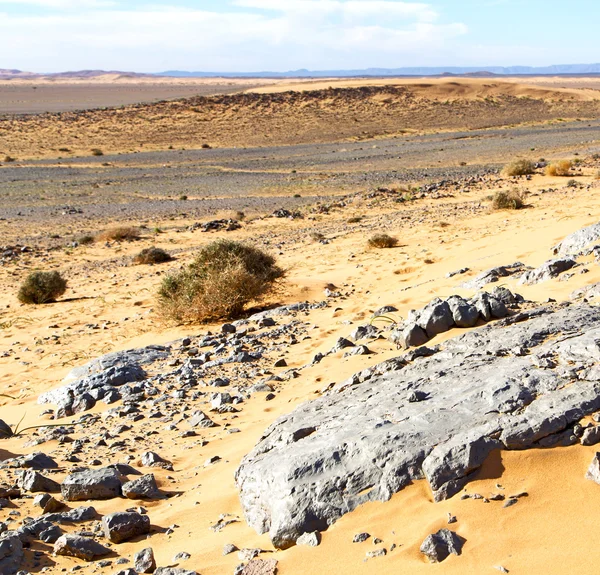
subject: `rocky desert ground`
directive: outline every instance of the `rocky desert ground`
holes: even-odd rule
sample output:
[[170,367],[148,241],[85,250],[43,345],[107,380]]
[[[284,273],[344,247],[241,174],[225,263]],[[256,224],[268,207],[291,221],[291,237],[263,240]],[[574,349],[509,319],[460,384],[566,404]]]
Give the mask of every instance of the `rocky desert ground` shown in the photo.
[[[599,312],[595,301],[600,291],[600,95],[593,79],[510,81],[458,78],[434,80],[352,81],[252,87],[241,92],[99,109],[0,116],[0,377],[0,573],[156,573],[163,575],[378,573],[591,573],[599,556],[593,535],[600,496]],[[287,274],[275,293],[233,321],[177,326],[158,313],[157,290],[164,275],[190,262],[201,247],[218,238],[241,240],[272,253]],[[69,281],[66,293],[54,303],[27,306],[16,299],[20,283],[33,270],[58,271]],[[133,258],[152,245],[170,252],[173,262],[140,266]],[[534,162],[533,174],[511,177],[502,169],[517,158]],[[96,237],[118,226],[136,229],[138,239],[121,241]],[[499,192],[519,195],[521,209],[498,209],[493,200]],[[381,232],[398,239],[394,248],[374,249],[367,240]],[[547,173],[546,165],[569,159],[568,176]]]

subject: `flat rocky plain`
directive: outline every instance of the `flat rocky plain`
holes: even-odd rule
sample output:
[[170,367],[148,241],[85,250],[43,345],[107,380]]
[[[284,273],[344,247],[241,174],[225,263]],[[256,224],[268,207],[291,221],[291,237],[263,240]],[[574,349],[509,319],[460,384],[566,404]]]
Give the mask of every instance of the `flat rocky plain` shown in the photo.
[[[0,543],[1,573],[78,571],[111,575],[144,571],[139,552],[152,547],[159,573],[218,575],[237,572],[295,574],[350,573],[559,573],[592,571],[598,555],[593,535],[600,492],[596,455],[600,407],[598,339],[599,226],[573,237],[572,233],[600,222],[598,116],[586,89],[575,115],[552,119],[526,115],[533,104],[510,91],[511,109],[525,115],[519,125],[472,126],[465,120],[433,129],[435,113],[421,129],[401,134],[361,134],[373,121],[373,92],[353,93],[352,114],[357,114],[353,135],[334,138],[330,126],[308,142],[308,131],[297,141],[200,148],[191,141],[146,151],[107,146],[104,156],[50,151],[43,132],[29,131],[32,122],[69,129],[70,115],[4,119],[30,138],[15,154],[16,132],[0,133],[0,149],[17,160],[0,165],[0,391],[0,419],[13,426],[60,425],[26,430],[22,436],[0,439],[0,521],[10,533]],[[156,290],[163,274],[190,261],[198,247],[220,237],[249,241],[274,253],[289,273],[279,292],[232,325],[170,325],[156,311]],[[21,280],[33,269],[61,270],[70,284],[60,301],[44,306],[21,306],[15,296]],[[138,241],[81,243],[81,238],[117,225],[133,225],[142,231]],[[490,196],[501,189],[522,191],[526,204],[522,210],[492,211]],[[174,262],[152,266],[133,265],[133,255],[154,244],[175,255]],[[517,156],[541,163],[534,176],[508,178],[500,168]],[[573,159],[571,177],[546,177],[541,160]],[[369,249],[367,239],[380,231],[399,238],[393,249]],[[543,105],[567,110],[552,91]],[[472,105],[472,94],[455,103],[458,112]],[[397,322],[370,321],[381,312]]]

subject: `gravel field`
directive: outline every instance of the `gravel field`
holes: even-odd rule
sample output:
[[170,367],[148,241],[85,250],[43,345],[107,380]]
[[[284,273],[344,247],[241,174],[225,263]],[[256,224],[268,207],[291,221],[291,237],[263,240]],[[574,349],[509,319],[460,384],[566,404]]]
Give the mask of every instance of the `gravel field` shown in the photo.
[[[269,148],[177,150],[97,157],[73,158],[67,161],[43,160],[20,164],[6,164],[0,168],[1,218],[9,219],[44,220],[49,217],[83,221],[100,218],[119,220],[158,217],[208,217],[229,209],[268,212],[281,207],[292,208],[330,196],[382,186],[452,179],[489,172],[517,155],[536,159],[548,155],[557,156],[563,149],[584,154],[600,152],[600,119],[589,122],[567,122],[525,127],[454,132],[347,143],[282,146]],[[179,200],[185,194],[187,201]]]

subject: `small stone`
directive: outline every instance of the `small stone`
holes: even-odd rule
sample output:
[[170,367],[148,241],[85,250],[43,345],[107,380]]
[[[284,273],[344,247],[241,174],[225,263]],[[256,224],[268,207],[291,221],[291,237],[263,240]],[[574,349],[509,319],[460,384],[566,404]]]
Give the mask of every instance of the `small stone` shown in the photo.
[[231,554],[238,550],[238,548],[233,544],[226,544],[223,549],[223,556],[226,556]]
[[447,529],[441,529],[436,533],[428,536],[423,542],[420,548],[421,553],[427,556],[430,562],[437,563],[444,561],[450,554],[460,555],[463,546],[463,542],[457,534]]
[[278,562],[274,559],[266,560],[254,559],[245,566],[241,572],[241,575],[275,575],[277,571],[277,566]]
[[360,543],[364,542],[370,538],[371,537],[369,533],[364,532],[362,533],[356,534],[353,538],[353,543]]
[[141,574],[146,574],[155,572],[156,567],[156,563],[153,550],[152,548],[145,548],[134,555],[134,567],[137,572]]
[[301,545],[315,547],[320,544],[320,535],[318,531],[309,533],[305,533],[299,537],[296,541],[296,545]]

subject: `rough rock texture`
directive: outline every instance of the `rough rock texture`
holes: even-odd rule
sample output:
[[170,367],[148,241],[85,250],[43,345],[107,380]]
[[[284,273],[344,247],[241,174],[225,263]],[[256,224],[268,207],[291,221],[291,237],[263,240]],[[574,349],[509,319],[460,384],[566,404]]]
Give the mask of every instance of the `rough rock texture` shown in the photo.
[[600,485],[600,453],[597,452],[592,461],[585,475],[586,479],[591,480]]
[[600,238],[600,223],[598,223],[579,230],[568,236],[561,242],[553,248],[553,254],[560,256],[573,256],[578,255],[590,244]]
[[124,496],[130,499],[156,499],[161,498],[161,494],[156,483],[155,478],[153,474],[148,474],[134,480],[124,483],[122,487],[122,491]]
[[41,492],[56,493],[60,492],[61,488],[60,484],[34,470],[25,470],[22,474],[19,480],[19,486],[22,490],[32,492]]
[[110,554],[110,550],[91,538],[73,535],[63,535],[58,539],[54,545],[54,555],[75,557],[86,561],[92,561],[96,558]]
[[105,535],[112,543],[120,543],[141,535],[149,533],[150,529],[150,520],[148,516],[135,512],[118,512],[104,516],[102,521]]
[[146,548],[135,554],[134,559],[134,567],[137,572],[142,574],[153,573],[156,568],[156,564],[153,549],[151,548]]
[[241,572],[241,575],[275,575],[277,572],[277,566],[278,562],[274,559],[266,560],[257,559],[253,559],[245,566]]
[[71,474],[67,476],[61,486],[61,491],[65,500],[70,501],[95,500],[110,499],[121,495],[121,474],[116,470],[112,468],[103,468],[95,470],[89,470]]
[[527,272],[521,277],[519,282],[520,284],[529,285],[537,284],[557,277],[562,273],[571,269],[577,265],[577,263],[574,259],[568,258],[560,258],[547,261],[539,267],[533,270]]
[[463,542],[460,537],[453,532],[447,529],[441,529],[436,533],[428,536],[421,545],[420,550],[432,563],[438,563],[444,561],[451,553],[455,555],[460,555],[462,550]]
[[154,573],[156,575],[198,575],[196,571],[194,571],[178,568],[166,568],[162,567],[157,569]]
[[98,400],[106,399],[108,403],[115,400],[115,393],[119,397],[115,389],[127,383],[141,381],[146,378],[146,373],[142,366],[159,360],[165,360],[169,355],[170,348],[159,346],[150,346],[141,349],[112,353],[96,359],[82,367],[73,369],[65,379],[68,383],[60,388],[41,394],[38,399],[39,404],[54,404],[58,408],[56,412],[57,417],[66,417],[78,412],[86,411],[92,408]]
[[[385,500],[414,480],[428,478],[436,499],[448,498],[464,485],[493,449],[524,449],[563,440],[562,432],[572,436],[568,428],[587,414],[600,410],[600,308],[580,304],[533,309],[470,332],[431,349],[421,348],[350,378],[319,399],[307,403],[273,423],[252,452],[245,457],[235,476],[247,522],[260,533],[269,532],[274,545],[282,549],[292,545],[304,533],[325,529],[343,515],[366,501]],[[413,392],[426,393],[424,401],[410,402]]]
[[22,542],[16,533],[11,531],[7,531],[0,536],[0,573],[3,575],[15,575],[20,569],[21,564],[24,558],[24,554]]
[[502,278],[513,276],[518,276],[523,273],[529,268],[519,261],[512,264],[503,266],[499,266],[483,272],[471,280],[463,283],[460,287],[467,289],[480,289],[491,283],[497,282]]

